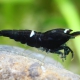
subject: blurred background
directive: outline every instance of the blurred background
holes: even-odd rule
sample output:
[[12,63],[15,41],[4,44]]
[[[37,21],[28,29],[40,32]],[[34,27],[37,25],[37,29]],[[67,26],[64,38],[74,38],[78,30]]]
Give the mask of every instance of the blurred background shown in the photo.
[[[80,31],[80,0],[0,0],[0,30],[9,29],[18,29],[16,30],[23,29],[27,29],[43,32],[56,28],[69,28],[75,31]],[[61,58],[55,54],[48,54],[48,56],[50,56],[54,59],[61,63],[66,69],[71,71],[75,73],[80,75],[80,36],[79,36],[74,39],[67,42],[67,44],[74,52],[74,58],[71,62],[71,54],[68,55],[66,60],[63,63]],[[45,52],[43,52],[34,48],[32,48],[28,46],[15,41],[5,37],[0,37],[0,44],[7,45],[17,46],[22,47],[26,49],[29,49],[33,51],[39,52],[43,54],[47,53]]]

